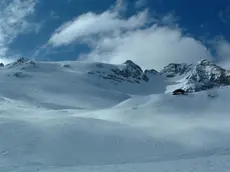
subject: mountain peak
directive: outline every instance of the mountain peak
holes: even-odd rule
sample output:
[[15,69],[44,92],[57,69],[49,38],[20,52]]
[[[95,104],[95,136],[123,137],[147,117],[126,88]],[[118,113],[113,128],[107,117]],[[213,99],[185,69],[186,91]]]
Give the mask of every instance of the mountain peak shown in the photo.
[[182,64],[174,63],[170,63],[169,65],[165,66],[163,70],[160,71],[161,74],[166,77],[170,78],[174,77],[178,75],[182,75],[186,73],[191,70],[192,66],[191,64],[181,63]]
[[129,60],[128,59],[125,63],[124,61],[124,64],[131,65],[136,65],[133,61]]
[[213,63],[207,60],[202,60],[198,62],[198,63],[193,69],[190,74],[186,77],[186,80],[184,88],[188,91],[192,92],[197,91],[205,90],[225,85],[230,85],[230,80],[229,73],[228,71]]
[[134,70],[139,73],[143,73],[143,72],[140,66],[139,66],[132,61],[131,60],[127,60],[124,64],[126,65],[129,70]]
[[26,59],[22,57],[23,58],[20,58],[16,61],[19,62],[24,63],[25,62],[29,60],[30,59]]
[[30,67],[35,67],[36,65],[37,64],[33,61],[29,59],[23,58],[19,58],[18,60],[12,63],[5,65],[9,68],[14,68],[15,67],[23,69]]
[[212,64],[209,60],[205,59],[203,59],[199,61],[198,64],[199,65],[205,66],[209,65],[213,65]]

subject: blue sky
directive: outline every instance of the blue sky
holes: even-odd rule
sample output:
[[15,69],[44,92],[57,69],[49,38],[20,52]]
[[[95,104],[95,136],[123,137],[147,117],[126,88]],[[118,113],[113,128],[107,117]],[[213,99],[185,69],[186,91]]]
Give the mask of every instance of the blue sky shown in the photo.
[[144,68],[154,68],[159,69],[170,62],[174,62],[178,63],[183,62],[192,63],[202,58],[207,58],[222,64],[228,64],[230,53],[230,46],[229,42],[230,36],[230,1],[226,0],[215,0],[211,1],[189,0],[57,0],[53,1],[49,0],[2,0],[0,3],[0,58],[6,63],[20,57],[24,57],[39,60],[57,61],[64,60],[78,60],[99,61],[113,63],[121,63],[128,59],[132,60],[140,65]]

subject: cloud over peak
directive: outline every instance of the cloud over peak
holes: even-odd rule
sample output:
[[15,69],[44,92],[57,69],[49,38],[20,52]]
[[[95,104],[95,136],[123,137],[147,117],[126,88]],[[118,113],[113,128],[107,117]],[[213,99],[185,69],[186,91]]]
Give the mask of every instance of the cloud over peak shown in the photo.
[[182,35],[180,29],[171,29],[167,27],[159,27],[156,25],[152,26],[152,27],[144,29],[140,29],[123,34],[99,39],[93,48],[93,50],[91,53],[84,56],[81,58],[96,61],[100,61],[112,63],[121,63],[128,59],[132,60],[144,68],[154,68],[160,70],[169,63],[179,63],[183,62],[192,63],[204,58],[210,59],[211,55],[204,45],[200,42],[190,37],[186,37]]
[[203,58],[212,59],[211,53],[209,51],[200,41],[190,36],[187,36],[183,34],[182,30],[175,25],[177,18],[173,15],[169,15],[163,16],[160,20],[150,16],[147,9],[135,13],[129,17],[124,18],[119,9],[125,9],[121,7],[124,2],[125,1],[117,1],[115,7],[109,9],[100,14],[89,12],[76,17],[73,21],[66,22],[55,31],[49,40],[48,44],[56,48],[63,45],[67,45],[79,42],[87,44],[91,48],[91,52],[87,54],[81,54],[80,60],[101,61],[111,63],[121,63],[127,60],[127,59],[132,60],[140,65],[144,68],[151,68],[160,69],[171,62],[178,63],[184,62],[193,63]]

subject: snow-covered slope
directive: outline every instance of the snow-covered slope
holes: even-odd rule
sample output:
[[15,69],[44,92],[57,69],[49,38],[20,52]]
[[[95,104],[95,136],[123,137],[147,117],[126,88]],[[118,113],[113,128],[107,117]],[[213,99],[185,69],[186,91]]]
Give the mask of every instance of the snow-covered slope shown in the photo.
[[[210,171],[209,164],[213,163],[212,169],[223,171],[227,171],[229,166],[225,163],[229,160],[230,146],[230,129],[228,113],[230,109],[228,105],[230,91],[230,87],[212,89],[183,96],[175,96],[165,93],[171,87],[176,87],[175,82],[182,82],[185,73],[178,77],[167,78],[154,70],[143,71],[140,67],[130,61],[120,65],[115,65],[100,63],[78,62],[35,62],[19,58],[19,61],[0,68],[0,171],[21,171],[25,172],[42,171],[126,171],[149,171],[156,170],[161,172],[172,171]],[[220,163],[214,163],[217,158]],[[177,165],[183,162],[183,166]]]

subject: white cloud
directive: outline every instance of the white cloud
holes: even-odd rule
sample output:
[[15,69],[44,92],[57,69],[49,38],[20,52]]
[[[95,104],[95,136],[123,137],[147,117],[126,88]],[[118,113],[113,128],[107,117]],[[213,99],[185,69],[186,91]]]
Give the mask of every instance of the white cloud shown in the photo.
[[228,41],[224,40],[219,40],[221,41],[218,41],[216,45],[218,57],[221,59],[226,59],[226,57],[229,57],[230,59],[230,43]]
[[90,12],[82,15],[78,17],[73,21],[69,22],[66,23],[56,30],[56,31],[52,36],[49,41],[50,44],[54,46],[58,46],[65,45],[72,43],[78,39],[84,37],[93,35],[98,34],[103,34],[123,29],[128,30],[126,29],[130,30],[138,28],[142,26],[147,23],[148,17],[148,12],[146,11],[141,12],[127,19],[121,19],[118,13],[116,12],[110,11],[106,11],[105,13],[99,14],[92,13]]
[[144,7],[146,4],[146,0],[137,0],[135,4],[135,7],[138,8]]
[[170,13],[164,16],[163,17],[161,20],[162,23],[166,25],[171,25],[176,23],[179,19],[179,18],[172,13]]
[[96,61],[100,61],[112,63],[122,63],[128,59],[132,60],[144,68],[154,68],[158,70],[161,69],[170,62],[179,63],[183,62],[192,63],[196,62],[202,58],[206,58],[210,59],[211,57],[209,52],[202,43],[198,41],[191,37],[183,36],[179,29],[173,29],[166,27],[159,27],[156,25],[146,29],[141,29],[122,34],[118,36],[116,35],[108,37],[103,37],[99,40],[97,42],[91,53],[87,55],[82,57],[82,59],[87,58],[85,59]]
[[221,22],[225,24],[227,24],[229,22],[230,18],[230,7],[228,7],[224,10],[219,12],[219,17]]
[[19,34],[24,32],[31,31],[32,27],[34,26],[33,30],[34,29],[38,29],[38,26],[28,22],[27,18],[34,13],[37,0],[12,0],[10,1],[4,0],[0,2],[0,58],[6,59],[8,58],[5,58],[6,54],[9,50],[8,51],[8,46]]
[[117,0],[115,5],[116,6],[112,8],[112,11],[117,12],[123,12],[127,9],[127,5],[125,0]]
[[178,28],[175,27],[175,17],[172,15],[168,15],[162,18],[161,22],[161,27],[154,18],[150,18],[147,9],[143,12],[138,12],[128,18],[123,18],[119,11],[112,8],[100,14],[91,13],[91,12],[84,14],[58,28],[49,40],[49,44],[55,47],[66,45],[80,41],[88,44],[93,49],[89,54],[81,55],[80,59],[87,60],[100,61],[112,63],[122,63],[127,60],[132,60],[144,68],[150,68],[161,69],[170,62],[179,63],[183,62],[192,63],[204,58],[212,58],[211,54],[201,42],[192,37],[183,35],[182,31]]
[[223,39],[216,40],[214,46],[216,48],[217,58],[218,58],[217,60],[220,66],[221,65],[223,68],[230,69],[230,42],[229,42],[226,40],[222,38]]

